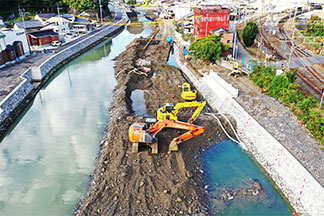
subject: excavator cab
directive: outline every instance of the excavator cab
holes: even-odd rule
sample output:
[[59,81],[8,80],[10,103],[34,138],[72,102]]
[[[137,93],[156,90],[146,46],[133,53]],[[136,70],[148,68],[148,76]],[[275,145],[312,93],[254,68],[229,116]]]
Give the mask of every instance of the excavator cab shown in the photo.
[[184,100],[189,101],[196,100],[197,95],[197,91],[195,90],[191,90],[191,87],[189,83],[183,83],[183,84],[178,86],[178,87],[183,89],[182,90],[181,96]]

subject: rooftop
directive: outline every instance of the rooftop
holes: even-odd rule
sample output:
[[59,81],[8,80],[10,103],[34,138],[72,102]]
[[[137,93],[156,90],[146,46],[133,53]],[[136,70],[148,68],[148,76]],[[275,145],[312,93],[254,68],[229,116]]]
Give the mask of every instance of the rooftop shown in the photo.
[[48,19],[54,16],[56,16],[56,14],[54,13],[45,13],[43,14],[37,14],[37,16],[44,19]]
[[29,35],[36,38],[39,38],[47,36],[55,36],[59,34],[57,33],[56,33],[51,30],[44,30],[40,31],[30,32]]
[[[25,21],[25,23],[26,29],[41,28],[43,27],[43,24],[38,20],[33,19],[31,20]],[[23,21],[18,21],[14,23],[20,28],[24,28],[24,24]]]

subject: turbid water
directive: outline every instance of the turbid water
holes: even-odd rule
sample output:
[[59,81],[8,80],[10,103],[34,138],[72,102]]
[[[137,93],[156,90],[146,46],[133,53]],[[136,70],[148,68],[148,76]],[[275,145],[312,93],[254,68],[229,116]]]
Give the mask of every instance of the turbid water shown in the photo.
[[[23,215],[71,215],[77,203],[87,188],[91,173],[93,169],[101,138],[104,133],[105,126],[109,120],[109,112],[108,108],[112,100],[112,91],[116,83],[114,76],[114,58],[125,49],[126,45],[139,36],[147,37],[151,32],[149,25],[141,25],[138,31],[132,27],[131,31],[125,30],[116,37],[110,41],[105,41],[60,69],[45,88],[41,90],[24,114],[6,135],[0,144],[0,215],[4,216]],[[149,21],[141,17],[139,21]]]
[[[224,141],[212,147],[202,154],[201,157],[204,170],[204,176],[207,184],[209,185],[208,190],[208,199],[210,203],[210,209],[212,214],[231,216],[241,215],[242,216],[278,215],[282,216],[291,214],[288,207],[280,195],[273,187],[270,182],[266,177],[264,173],[245,151],[240,148],[237,144],[231,141]],[[218,199],[225,187],[229,191],[241,190],[251,188],[252,182],[256,181],[260,183],[264,191],[258,195],[254,196],[238,196],[230,200],[224,200]]]

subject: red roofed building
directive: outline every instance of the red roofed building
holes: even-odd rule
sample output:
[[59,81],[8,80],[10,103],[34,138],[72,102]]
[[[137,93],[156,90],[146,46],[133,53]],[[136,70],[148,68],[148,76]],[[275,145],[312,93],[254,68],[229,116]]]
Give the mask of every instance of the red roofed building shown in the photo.
[[224,9],[219,5],[215,5],[217,6],[203,6],[202,8],[198,9],[194,9],[194,36],[195,38],[204,37],[209,35],[212,34],[212,31],[217,29],[220,28],[227,30],[229,29],[229,24],[230,10],[228,9]]

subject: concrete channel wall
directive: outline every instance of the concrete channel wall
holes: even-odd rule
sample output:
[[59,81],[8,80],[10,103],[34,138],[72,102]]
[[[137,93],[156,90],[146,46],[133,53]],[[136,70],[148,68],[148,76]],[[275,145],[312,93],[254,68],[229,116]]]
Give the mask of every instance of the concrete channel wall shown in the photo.
[[23,80],[9,95],[0,102],[0,138],[4,132],[19,114],[23,110],[24,106],[20,107],[23,103],[27,104],[29,99],[33,97],[39,89],[33,85],[32,86],[32,81],[45,82],[48,80],[49,76],[62,65],[64,61],[67,61],[78,55],[82,52],[88,48],[101,41],[108,35],[112,35],[117,32],[125,26],[122,24],[126,24],[129,20],[126,14],[124,14],[122,19],[115,24],[108,27],[105,27],[100,31],[82,40],[52,56],[40,65],[36,67],[32,67],[26,70],[21,76]]
[[323,215],[324,211],[324,189],[302,165],[267,131],[235,101],[237,95],[235,89],[229,84],[224,84],[225,81],[214,72],[212,71],[202,77],[197,77],[188,68],[178,48],[176,48],[176,60],[179,67],[195,86],[199,92],[203,95],[213,109],[221,113],[228,114],[235,118],[237,125],[237,132],[247,148],[249,152],[264,169],[276,184],[280,190],[289,201],[291,205],[297,213],[304,215],[315,215],[313,216]]

